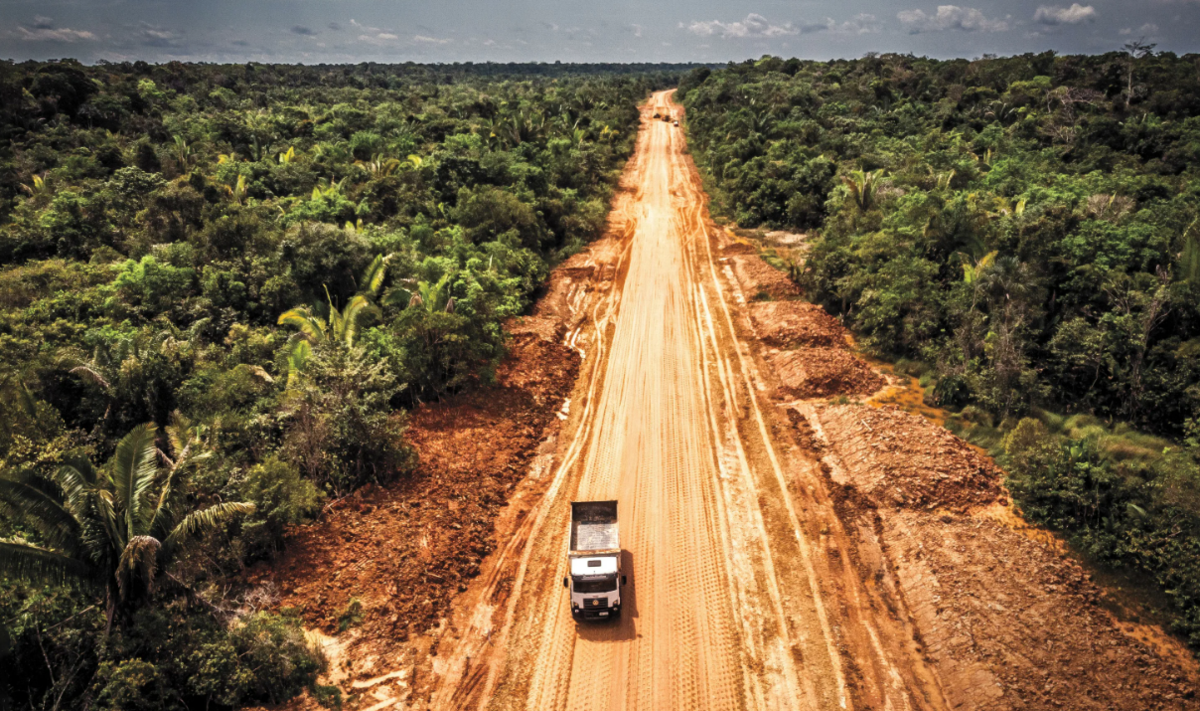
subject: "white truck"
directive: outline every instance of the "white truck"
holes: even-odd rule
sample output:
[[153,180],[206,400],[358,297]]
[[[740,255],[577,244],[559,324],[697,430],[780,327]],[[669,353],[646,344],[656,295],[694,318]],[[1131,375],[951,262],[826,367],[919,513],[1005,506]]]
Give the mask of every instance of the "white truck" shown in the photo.
[[617,513],[617,501],[589,501],[585,502],[572,502],[568,556],[569,576],[563,578],[563,585],[568,589],[573,617],[578,621],[608,620],[619,617],[621,609],[621,589],[628,581],[622,570]]

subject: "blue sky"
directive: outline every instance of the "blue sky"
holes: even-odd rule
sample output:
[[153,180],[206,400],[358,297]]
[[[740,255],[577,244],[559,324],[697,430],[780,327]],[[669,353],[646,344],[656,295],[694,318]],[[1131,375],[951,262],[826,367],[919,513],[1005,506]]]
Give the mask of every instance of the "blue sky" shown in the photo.
[[394,62],[511,61],[729,61],[770,54],[816,59],[860,56],[869,51],[910,53],[940,57],[977,57],[985,53],[1008,54],[1051,49],[1065,53],[1099,53],[1143,37],[1177,54],[1200,51],[1200,0],[1094,0],[1090,2],[1048,2],[1044,0],[956,0],[954,5],[916,0],[733,0],[719,1],[642,0],[189,0],[0,0],[0,57],[18,60],[72,57],[86,61],[109,60],[336,63],[366,61]]

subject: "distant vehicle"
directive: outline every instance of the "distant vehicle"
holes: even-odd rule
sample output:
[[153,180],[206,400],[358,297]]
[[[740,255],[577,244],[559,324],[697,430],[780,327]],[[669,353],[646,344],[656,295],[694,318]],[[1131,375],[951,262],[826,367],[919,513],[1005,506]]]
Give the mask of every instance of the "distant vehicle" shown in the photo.
[[627,582],[627,577],[622,572],[617,513],[617,501],[591,501],[587,502],[572,502],[568,556],[569,576],[563,578],[563,585],[568,589],[573,617],[578,621],[595,621],[619,618],[621,607],[621,589]]
[[657,119],[661,117],[661,115],[658,111],[653,114],[653,118]]
[[676,119],[673,123],[674,126],[677,127],[679,126],[679,121],[677,120]]
[[670,114],[666,114],[661,117],[664,122],[668,122],[672,120],[672,118]]

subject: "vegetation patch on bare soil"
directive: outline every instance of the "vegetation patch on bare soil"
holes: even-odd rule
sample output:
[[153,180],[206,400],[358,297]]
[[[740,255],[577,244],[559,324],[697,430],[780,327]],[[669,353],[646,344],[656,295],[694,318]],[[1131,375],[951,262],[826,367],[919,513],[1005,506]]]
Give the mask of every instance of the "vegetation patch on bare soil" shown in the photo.
[[782,383],[776,392],[784,399],[820,397],[835,395],[867,395],[884,386],[886,381],[865,362],[844,348],[815,347],[786,351],[772,351],[765,356]]
[[820,306],[803,301],[789,300],[750,303],[750,314],[761,341],[766,345],[778,348],[815,347],[846,347],[846,331],[837,319],[830,315]]

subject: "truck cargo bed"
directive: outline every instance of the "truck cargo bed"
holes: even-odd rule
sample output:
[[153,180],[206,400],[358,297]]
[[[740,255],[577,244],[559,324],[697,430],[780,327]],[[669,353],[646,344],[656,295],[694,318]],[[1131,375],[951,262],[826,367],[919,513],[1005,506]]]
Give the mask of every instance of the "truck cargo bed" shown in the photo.
[[617,501],[601,501],[597,502],[572,502],[570,552],[619,550],[619,528],[617,520]]

